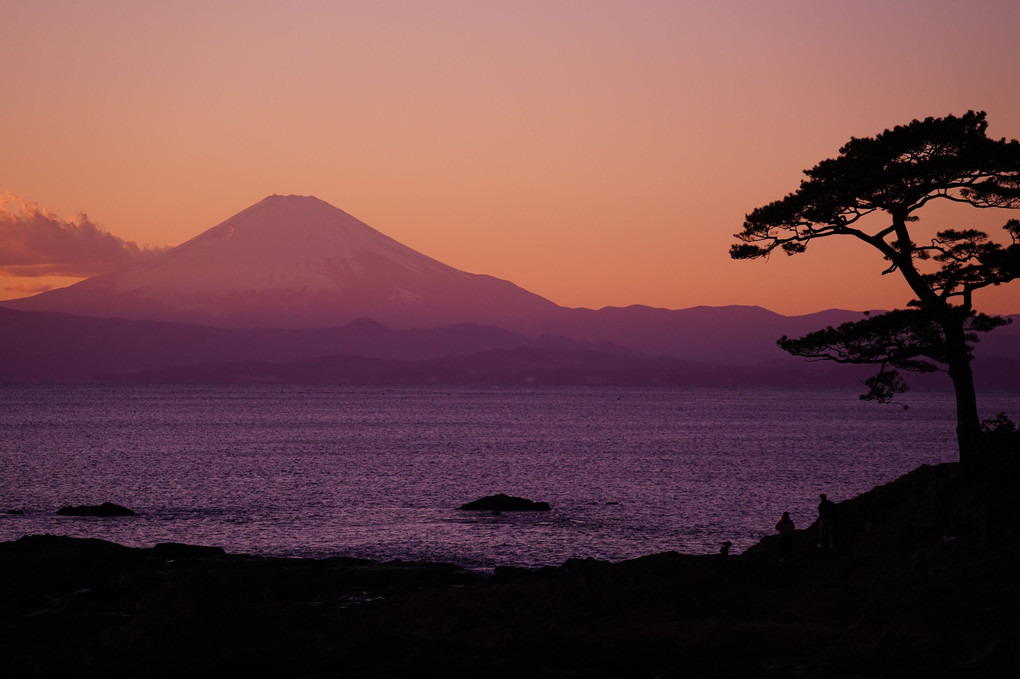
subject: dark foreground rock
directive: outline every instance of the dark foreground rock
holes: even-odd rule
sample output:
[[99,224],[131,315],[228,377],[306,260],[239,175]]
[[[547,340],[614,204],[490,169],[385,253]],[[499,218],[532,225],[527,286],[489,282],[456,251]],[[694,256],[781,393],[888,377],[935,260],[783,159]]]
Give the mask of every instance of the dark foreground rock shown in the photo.
[[954,465],[921,468],[890,484],[840,504],[839,549],[833,553],[817,549],[815,526],[795,533],[794,559],[779,563],[777,539],[770,536],[742,554],[693,556],[667,552],[614,564],[585,559],[538,570],[504,568],[487,578],[444,564],[377,563],[353,559],[304,560],[257,558],[183,546],[134,549],[100,541],[36,535],[0,545],[0,662],[4,676],[493,677],[942,677],[1013,676],[1020,663],[1020,619],[1013,613],[1020,604],[1020,501],[1015,470],[963,484]]
[[122,506],[109,502],[105,502],[100,505],[86,505],[64,506],[57,510],[57,515],[68,516],[85,516],[106,517],[129,516],[135,516],[136,512]]
[[550,511],[550,505],[545,502],[537,502],[524,498],[499,494],[484,497],[474,501],[466,503],[457,508],[461,510],[506,511]]

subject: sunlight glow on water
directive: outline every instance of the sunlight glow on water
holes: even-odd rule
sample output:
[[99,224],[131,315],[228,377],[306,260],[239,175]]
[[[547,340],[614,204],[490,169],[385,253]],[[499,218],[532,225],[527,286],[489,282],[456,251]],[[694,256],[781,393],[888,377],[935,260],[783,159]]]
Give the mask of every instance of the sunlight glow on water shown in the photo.
[[[923,464],[955,460],[953,398],[948,392],[907,395],[911,410],[860,402],[853,393],[824,391],[627,388],[530,388],[278,386],[7,386],[0,388],[0,510],[22,510],[25,514],[0,514],[0,541],[35,533],[96,537],[139,547],[166,541],[219,545],[232,552],[304,556],[350,555],[373,558],[451,561],[469,566],[558,564],[571,556],[621,560],[659,551],[714,552],[726,538],[740,551],[770,532],[782,511],[789,510],[801,528],[812,522],[819,491],[843,500]],[[491,515],[455,510],[461,503],[499,492],[550,502],[552,512]],[[128,506],[141,516],[111,519],[60,517],[53,512],[62,505],[106,502]],[[989,417],[1001,409],[1019,420],[1020,394],[984,395]]]

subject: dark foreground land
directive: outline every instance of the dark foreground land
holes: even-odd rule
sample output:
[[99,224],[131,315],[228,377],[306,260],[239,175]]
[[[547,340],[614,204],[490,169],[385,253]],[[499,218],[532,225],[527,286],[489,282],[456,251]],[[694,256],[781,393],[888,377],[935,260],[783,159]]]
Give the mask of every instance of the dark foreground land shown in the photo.
[[770,536],[744,554],[695,556],[666,553],[614,564],[579,561],[537,571],[499,569],[489,579],[448,565],[367,562],[353,559],[296,560],[227,555],[216,549],[171,545],[136,550],[101,541],[35,535],[0,545],[0,676],[48,676],[513,677],[927,677],[1016,676],[1020,665],[1020,497],[1013,470],[998,470],[963,484],[956,465],[925,466],[890,484],[840,504],[841,549],[831,554],[814,546],[815,526],[797,532],[793,560],[780,564],[776,539]]

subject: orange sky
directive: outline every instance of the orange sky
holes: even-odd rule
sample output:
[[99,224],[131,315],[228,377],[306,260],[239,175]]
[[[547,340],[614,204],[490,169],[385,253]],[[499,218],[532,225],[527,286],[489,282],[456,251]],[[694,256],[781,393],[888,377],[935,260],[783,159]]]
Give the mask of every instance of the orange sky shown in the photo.
[[[596,307],[637,303],[675,308],[699,305],[754,304],[792,315],[833,307],[862,309],[901,306],[910,296],[898,278],[878,276],[884,263],[864,245],[830,240],[812,245],[803,256],[733,263],[726,253],[746,213],[797,188],[803,170],[834,154],[850,136],[868,136],[915,118],[985,109],[993,137],[1020,138],[1020,4],[1013,0],[977,1],[630,2],[601,0],[225,2],[97,2],[5,2],[0,27],[0,187],[65,218],[82,213],[115,236],[147,245],[178,244],[272,193],[316,195],[423,253],[463,270],[503,277],[563,305]],[[1020,312],[1020,283],[982,293],[977,302],[986,312]],[[20,297],[51,279],[0,277],[0,299]],[[952,212],[952,217],[996,231],[1014,213]]]

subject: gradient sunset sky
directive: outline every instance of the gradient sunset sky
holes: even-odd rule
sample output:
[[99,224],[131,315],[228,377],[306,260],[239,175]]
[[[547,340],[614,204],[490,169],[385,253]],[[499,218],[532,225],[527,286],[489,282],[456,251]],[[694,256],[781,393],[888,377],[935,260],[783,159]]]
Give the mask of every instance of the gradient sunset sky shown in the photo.
[[[1020,1],[727,1],[486,0],[260,2],[14,1],[0,2],[0,78],[2,83],[0,189],[7,210],[17,211],[20,198],[40,210],[101,229],[139,245],[174,246],[271,194],[316,195],[416,250],[463,270],[503,277],[565,306],[649,305],[673,308],[750,303],[790,315],[835,307],[855,309],[902,307],[911,294],[867,245],[832,239],[814,244],[802,256],[731,262],[727,251],[747,212],[797,189],[803,170],[834,154],[852,136],[869,136],[916,118],[987,110],[991,137],[1020,138]],[[23,274],[84,273],[83,269],[8,258],[0,262],[0,300],[76,280]],[[994,232],[1016,212],[955,209],[921,216],[924,227],[978,226]],[[984,312],[1020,313],[1020,284],[980,292],[977,303]]]

